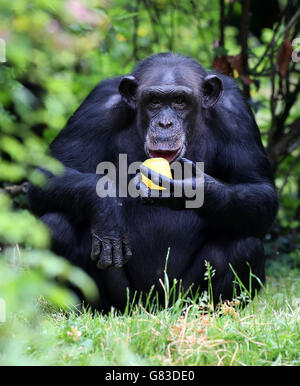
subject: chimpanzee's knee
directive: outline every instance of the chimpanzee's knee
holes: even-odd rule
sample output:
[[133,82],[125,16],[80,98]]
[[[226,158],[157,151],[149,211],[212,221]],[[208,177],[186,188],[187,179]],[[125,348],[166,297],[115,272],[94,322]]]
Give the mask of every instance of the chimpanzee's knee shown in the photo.
[[230,299],[236,292],[236,295],[246,291],[251,299],[261,287],[261,285],[265,280],[265,258],[263,244],[259,238],[251,237],[238,239],[233,242],[228,242],[224,245],[225,257],[225,264],[227,269],[224,271],[218,281],[219,285],[219,291],[223,299]]
[[51,236],[51,248],[53,252],[59,255],[65,256],[69,256],[73,252],[76,247],[76,238],[75,229],[65,214],[57,212],[58,213],[47,213],[41,217],[41,221],[49,228]]

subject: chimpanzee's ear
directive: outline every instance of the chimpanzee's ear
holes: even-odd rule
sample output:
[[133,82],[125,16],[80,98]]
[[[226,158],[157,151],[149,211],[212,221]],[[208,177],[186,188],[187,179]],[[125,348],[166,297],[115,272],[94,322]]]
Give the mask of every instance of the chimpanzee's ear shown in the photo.
[[222,94],[223,90],[223,84],[221,79],[216,75],[209,75],[204,78],[202,86],[202,96],[203,98],[202,103],[202,107],[206,109],[211,107],[215,105],[218,101]]
[[121,79],[119,86],[119,91],[123,99],[132,109],[136,109],[136,93],[138,84],[136,78],[133,76],[126,76]]

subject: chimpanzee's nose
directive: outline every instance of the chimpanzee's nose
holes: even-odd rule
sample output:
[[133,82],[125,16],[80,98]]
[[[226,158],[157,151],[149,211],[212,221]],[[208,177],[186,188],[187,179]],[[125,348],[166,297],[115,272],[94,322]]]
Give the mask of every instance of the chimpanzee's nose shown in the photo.
[[173,126],[173,123],[170,121],[159,121],[158,124],[161,128],[169,128]]

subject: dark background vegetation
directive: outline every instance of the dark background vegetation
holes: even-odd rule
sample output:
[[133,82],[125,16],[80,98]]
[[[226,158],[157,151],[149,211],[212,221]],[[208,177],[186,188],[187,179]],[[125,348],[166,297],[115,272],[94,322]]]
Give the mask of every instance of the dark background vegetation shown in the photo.
[[[93,286],[85,275],[49,252],[49,238],[47,230],[29,213],[26,198],[27,182],[42,183],[43,179],[35,170],[35,166],[45,166],[56,172],[61,166],[49,157],[46,148],[63,127],[69,117],[97,83],[107,77],[129,73],[137,60],[161,51],[174,51],[194,57],[206,68],[213,68],[236,79],[253,109],[275,174],[280,203],[279,217],[265,240],[266,251],[269,259],[281,258],[281,263],[291,266],[299,265],[300,225],[300,41],[300,10],[299,0],[55,0],[0,0],[0,52],[6,53],[6,60],[0,63],[0,255],[0,298],[3,293],[10,295],[9,307],[15,309],[27,303],[31,295],[45,295],[57,304],[65,304],[71,296],[61,284],[67,279],[83,285],[92,293]],[[52,283],[52,277],[59,277],[58,286]]]

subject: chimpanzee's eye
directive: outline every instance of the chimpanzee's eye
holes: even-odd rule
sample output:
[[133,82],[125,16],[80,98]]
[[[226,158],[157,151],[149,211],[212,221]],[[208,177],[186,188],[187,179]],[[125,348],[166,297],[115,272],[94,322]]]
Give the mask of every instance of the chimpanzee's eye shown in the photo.
[[183,105],[185,102],[184,97],[180,96],[178,96],[172,101],[177,105]]
[[159,104],[160,106],[160,100],[158,98],[154,97],[153,96],[150,100],[150,105],[154,107],[158,106]]

